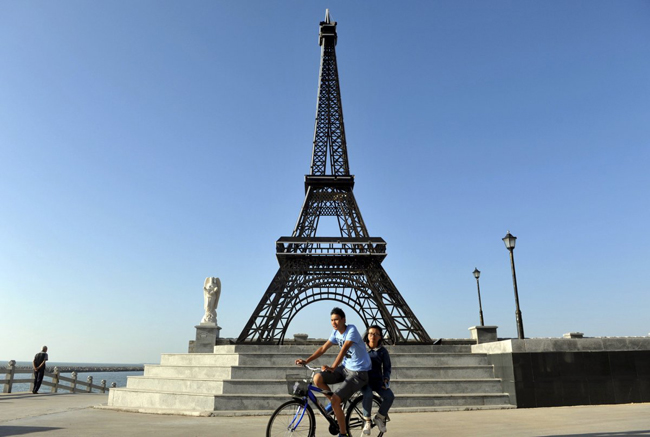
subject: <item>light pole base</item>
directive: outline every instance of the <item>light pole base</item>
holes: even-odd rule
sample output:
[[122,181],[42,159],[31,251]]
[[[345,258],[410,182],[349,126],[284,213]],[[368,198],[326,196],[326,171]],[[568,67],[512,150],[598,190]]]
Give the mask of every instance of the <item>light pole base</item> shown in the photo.
[[498,326],[474,326],[469,328],[472,339],[476,340],[477,344],[492,342],[498,341],[497,334],[497,330]]

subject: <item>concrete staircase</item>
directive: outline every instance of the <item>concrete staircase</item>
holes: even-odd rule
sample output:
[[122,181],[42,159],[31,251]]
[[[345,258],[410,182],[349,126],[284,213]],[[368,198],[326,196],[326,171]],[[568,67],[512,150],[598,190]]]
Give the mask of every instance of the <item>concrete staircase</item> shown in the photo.
[[[267,415],[289,397],[285,379],[287,373],[310,375],[307,370],[293,365],[296,358],[307,358],[318,346],[312,345],[218,345],[212,354],[162,354],[160,365],[147,365],[143,376],[129,377],[126,388],[114,388],[110,390],[107,408],[152,413],[199,415]],[[488,364],[487,355],[471,353],[470,346],[457,345],[390,346],[392,368],[391,387],[397,396],[391,412],[505,408],[514,408],[507,394],[503,393],[500,380],[494,377],[493,367]],[[339,348],[333,347],[314,364],[331,364]]]

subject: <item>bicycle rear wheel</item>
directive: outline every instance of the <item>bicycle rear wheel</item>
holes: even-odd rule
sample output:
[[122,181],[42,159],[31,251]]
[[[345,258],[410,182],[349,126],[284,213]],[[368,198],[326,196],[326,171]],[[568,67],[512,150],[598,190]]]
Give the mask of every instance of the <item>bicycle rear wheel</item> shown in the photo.
[[266,436],[269,437],[289,436],[296,437],[311,437],[315,436],[315,427],[316,429],[315,417],[312,408],[305,402],[294,399],[283,404],[275,410],[270,419],[267,427]]
[[[363,435],[362,431],[365,424],[362,407],[363,396],[359,396],[351,401],[346,413],[346,424],[347,430],[350,436],[355,437],[365,436]],[[372,410],[373,414],[377,412],[381,403],[381,399],[378,395],[373,395],[373,399]],[[379,431],[375,427],[374,420],[372,426],[375,431]],[[378,436],[383,436],[383,432],[379,432]]]

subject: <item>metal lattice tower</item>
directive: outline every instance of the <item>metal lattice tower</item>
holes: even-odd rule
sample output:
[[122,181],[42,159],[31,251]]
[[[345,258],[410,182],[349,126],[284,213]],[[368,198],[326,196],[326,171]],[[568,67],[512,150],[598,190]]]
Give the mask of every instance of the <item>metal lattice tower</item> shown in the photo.
[[[376,324],[384,328],[388,343],[431,344],[431,340],[381,265],[386,255],[386,243],[382,238],[370,237],[353,194],[354,176],[350,175],[348,160],[335,49],[337,41],[336,22],[331,22],[328,10],[324,21],[320,23],[319,43],[321,47],[320,82],[310,174],[305,177],[305,199],[296,225],[291,237],[281,237],[276,243],[277,256],[280,266],[278,271],[238,339],[238,343],[282,343],[289,325],[298,312],[309,304],[324,300],[334,300],[348,305],[361,317],[366,326]],[[320,217],[336,217],[341,236],[321,237],[316,236]]]

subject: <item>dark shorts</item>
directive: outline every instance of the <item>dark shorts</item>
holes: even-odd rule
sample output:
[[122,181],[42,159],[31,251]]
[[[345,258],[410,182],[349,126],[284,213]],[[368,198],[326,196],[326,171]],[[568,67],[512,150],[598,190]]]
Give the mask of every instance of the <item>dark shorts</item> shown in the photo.
[[342,366],[338,366],[333,372],[320,372],[325,383],[329,385],[337,383],[342,383],[334,392],[342,401],[349,399],[352,395],[368,383],[368,371],[361,371],[357,372],[348,370]]

